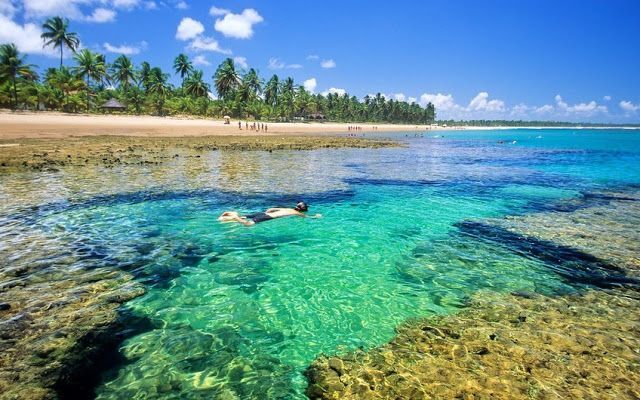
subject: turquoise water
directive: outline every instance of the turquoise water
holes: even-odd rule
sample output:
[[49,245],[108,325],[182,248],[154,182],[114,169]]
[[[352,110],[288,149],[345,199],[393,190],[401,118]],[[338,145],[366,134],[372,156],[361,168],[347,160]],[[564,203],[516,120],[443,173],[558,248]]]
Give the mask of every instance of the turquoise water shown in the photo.
[[[498,291],[532,291],[554,294],[573,292],[585,286],[579,279],[559,275],[547,261],[486,241],[460,229],[460,222],[536,212],[589,191],[640,185],[640,136],[635,131],[607,130],[508,130],[495,131],[424,133],[392,136],[407,143],[406,149],[352,149],[299,152],[212,153],[201,159],[176,160],[172,165],[142,169],[103,170],[73,178],[74,170],[34,177],[24,173],[1,181],[0,199],[8,200],[1,213],[27,215],[31,228],[63,239],[84,258],[80,267],[108,266],[127,270],[148,287],[147,294],[125,304],[122,314],[147,319],[151,328],[128,338],[119,349],[123,361],[105,373],[96,394],[100,398],[302,398],[306,383],[302,372],[319,353],[329,354],[379,345],[391,339],[396,326],[411,318],[456,312],[470,295],[483,288]],[[322,213],[322,219],[287,218],[248,227],[216,223],[217,215],[228,209],[250,212],[278,205],[292,205],[301,198],[311,204],[311,213]],[[42,199],[33,194],[44,186],[51,194]]]

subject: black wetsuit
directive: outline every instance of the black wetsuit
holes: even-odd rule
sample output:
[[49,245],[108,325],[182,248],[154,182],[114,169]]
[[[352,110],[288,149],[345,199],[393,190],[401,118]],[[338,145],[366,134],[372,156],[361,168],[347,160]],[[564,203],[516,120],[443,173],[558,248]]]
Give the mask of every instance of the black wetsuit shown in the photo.
[[258,212],[260,213],[248,214],[250,215],[245,215],[245,218],[252,220],[255,224],[273,219],[275,219],[265,212]]

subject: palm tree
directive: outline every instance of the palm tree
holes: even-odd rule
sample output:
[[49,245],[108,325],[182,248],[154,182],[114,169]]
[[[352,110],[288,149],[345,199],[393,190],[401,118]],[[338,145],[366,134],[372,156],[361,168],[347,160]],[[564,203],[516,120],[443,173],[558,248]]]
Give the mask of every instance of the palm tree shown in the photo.
[[76,54],[74,58],[78,64],[78,66],[74,68],[74,72],[81,78],[86,79],[86,107],[88,112],[90,105],[90,83],[92,79],[97,82],[101,82],[108,77],[106,62],[103,54],[94,53],[87,49],[83,49],[82,51]]
[[260,77],[255,69],[251,68],[244,76],[242,81],[242,85],[246,87],[250,101],[256,98],[258,94],[262,91],[262,83]]
[[30,80],[34,80],[36,78],[36,74],[32,69],[33,66],[25,63],[26,56],[20,54],[15,44],[11,43],[12,44],[4,44],[0,46],[0,80],[10,80],[12,84],[13,98],[13,110],[17,109],[18,103],[17,85],[16,84],[19,78]]
[[68,47],[74,54],[80,43],[77,33],[73,32],[67,32],[69,21],[58,16],[46,20],[42,27],[44,31],[41,35],[41,37],[44,41],[43,47],[53,44],[54,49],[60,47],[60,67],[63,67],[63,47]]
[[134,66],[130,58],[125,55],[120,55],[113,63],[110,69],[112,78],[126,91],[136,80],[136,75],[135,71]]
[[193,66],[191,62],[185,54],[180,54],[175,58],[173,67],[175,72],[180,75],[183,82],[184,87],[185,76],[190,75],[193,71]]
[[126,91],[125,96],[126,100],[129,105],[133,106],[137,115],[139,115],[141,111],[142,105],[144,104],[145,100],[144,92],[139,87],[133,87]]
[[138,74],[138,81],[140,85],[144,88],[145,92],[148,92],[150,84],[150,75],[151,67],[149,63],[145,61],[141,63],[140,71],[139,69]]
[[279,80],[278,75],[274,74],[267,83],[265,87],[264,93],[265,101],[268,104],[272,106],[278,101],[279,89]]
[[155,95],[157,113],[160,115],[163,115],[163,108],[166,98],[167,94],[169,94],[171,87],[167,84],[168,74],[166,74],[158,67],[153,67],[149,72],[149,81],[148,92]]
[[203,81],[203,72],[199,70],[193,72],[185,81],[183,86],[186,93],[187,94],[194,97],[206,97],[208,94],[210,89],[208,84]]
[[238,73],[236,72],[233,59],[227,57],[218,67],[214,76],[214,83],[219,96],[225,100],[229,99],[232,92],[238,87],[240,80]]
[[294,81],[291,77],[287,77],[283,82],[281,86],[281,93],[280,95],[287,118],[292,118],[294,111],[294,106],[295,86]]
[[79,90],[84,87],[83,81],[73,74],[69,68],[64,67],[60,69],[56,69],[52,68],[48,70],[45,76],[45,83],[53,88],[58,89],[63,92],[63,106],[68,109],[69,97],[71,93]]

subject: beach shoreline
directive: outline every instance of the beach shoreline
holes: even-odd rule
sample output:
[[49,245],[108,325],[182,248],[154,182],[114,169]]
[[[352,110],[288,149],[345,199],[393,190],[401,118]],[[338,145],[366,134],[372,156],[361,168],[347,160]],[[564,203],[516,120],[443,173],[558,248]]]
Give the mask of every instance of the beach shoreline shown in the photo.
[[[408,124],[343,123],[331,122],[256,122],[266,124],[268,128],[267,132],[246,130],[245,120],[241,120],[242,130],[238,129],[238,120],[232,120],[230,124],[224,124],[223,120],[181,116],[162,117],[143,115],[138,116],[102,114],[68,114],[57,112],[12,112],[3,109],[0,113],[0,139],[11,139],[42,138],[51,139],[81,136],[103,136],[107,135],[149,137],[188,137],[251,135],[316,135],[350,133],[349,126],[356,126],[360,128],[355,134],[378,132],[392,133],[397,132],[469,130],[544,129],[588,129],[584,127],[486,127],[464,126],[435,126]],[[615,127],[615,129],[639,129],[636,127]],[[607,127],[587,128],[590,129],[611,129]],[[249,120],[249,126],[254,122]]]
[[365,123],[303,122],[284,123],[256,121],[268,125],[268,131],[247,131],[245,123],[253,124],[254,121],[241,120],[242,130],[238,129],[238,120],[231,120],[231,124],[224,124],[224,120],[173,116],[169,117],[96,114],[68,114],[56,112],[15,112],[0,111],[0,139],[46,138],[50,139],[80,136],[103,136],[107,135],[151,137],[189,137],[251,135],[311,135],[349,133],[349,126],[357,126],[361,128],[357,133],[367,132],[422,131],[427,130],[428,126],[422,125],[379,124]]

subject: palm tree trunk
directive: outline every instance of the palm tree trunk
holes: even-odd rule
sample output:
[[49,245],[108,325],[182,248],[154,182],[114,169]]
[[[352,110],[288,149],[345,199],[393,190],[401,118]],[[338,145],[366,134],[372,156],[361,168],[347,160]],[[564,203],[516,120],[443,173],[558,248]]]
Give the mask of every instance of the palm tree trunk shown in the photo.
[[90,91],[89,82],[89,77],[87,74],[86,85],[87,85],[86,92],[86,106],[87,114],[89,111],[89,89]]
[[17,110],[18,100],[17,93],[16,80],[14,76],[12,80],[13,85],[14,103],[14,111]]
[[63,47],[61,44],[60,49],[60,69],[62,69],[63,65]]

